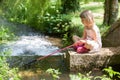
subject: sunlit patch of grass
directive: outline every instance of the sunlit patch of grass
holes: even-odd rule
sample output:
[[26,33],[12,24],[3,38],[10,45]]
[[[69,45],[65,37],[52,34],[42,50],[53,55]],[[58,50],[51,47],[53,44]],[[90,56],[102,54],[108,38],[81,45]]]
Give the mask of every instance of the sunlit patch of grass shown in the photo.
[[86,10],[91,10],[93,13],[95,19],[95,23],[98,25],[102,24],[100,25],[102,25],[103,21],[104,7],[103,8],[104,3],[102,2],[89,2],[91,3],[83,4],[80,5],[81,7],[80,11],[78,11],[74,13],[73,12],[74,17],[72,19],[73,24],[81,25],[81,21],[79,15],[81,11]]
[[102,2],[89,2],[91,3],[81,5],[81,12],[83,10],[87,10],[85,9],[90,10],[94,13],[93,14],[95,19],[95,23],[99,25],[103,23],[103,18],[104,10],[104,6],[103,8],[104,3]]
[[72,21],[74,24],[75,25],[81,25],[82,24],[80,18],[78,17],[74,17],[73,16]]
[[87,9],[92,11],[96,13],[103,13],[104,9],[103,7],[104,3],[102,2],[89,2],[91,3],[81,5],[81,10],[83,10]]

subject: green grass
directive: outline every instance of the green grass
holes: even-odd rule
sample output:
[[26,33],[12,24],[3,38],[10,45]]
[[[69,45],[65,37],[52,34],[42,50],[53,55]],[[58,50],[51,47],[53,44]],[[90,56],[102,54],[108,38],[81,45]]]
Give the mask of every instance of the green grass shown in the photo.
[[[75,22],[75,24],[82,24],[80,22],[79,15],[81,11],[86,10],[91,10],[92,11],[94,16],[95,22],[98,26],[102,25],[104,17],[104,2],[90,2],[86,4],[82,3],[80,5],[81,8],[80,11],[77,12],[72,15],[75,15],[75,18],[77,18],[72,21]],[[120,7],[119,9],[118,18],[120,18]],[[120,6],[120,3],[119,4]],[[74,20],[75,20],[76,21],[74,21]]]
[[[91,2],[87,4],[82,4],[80,5],[81,7],[80,11],[75,12],[73,15],[75,15],[74,17],[75,17],[76,19],[73,18],[74,20],[71,21],[75,22],[75,24],[80,24],[81,21],[80,22],[79,15],[81,11],[83,11],[83,10],[91,10],[93,13],[95,19],[96,24],[102,24],[102,21],[103,21],[104,8],[103,8],[104,3],[101,2]],[[75,20],[75,21],[74,21]]]

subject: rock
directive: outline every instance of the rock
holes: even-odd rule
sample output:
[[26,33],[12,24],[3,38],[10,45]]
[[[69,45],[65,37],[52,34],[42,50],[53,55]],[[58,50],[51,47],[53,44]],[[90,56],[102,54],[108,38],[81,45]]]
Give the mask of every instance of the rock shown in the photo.
[[73,71],[78,72],[78,71],[81,72],[90,71],[95,68],[101,68],[99,69],[112,65],[120,64],[120,47],[111,47],[107,48],[102,48],[99,52],[91,53],[79,54],[72,50],[69,50],[67,54],[66,55],[66,59],[65,57],[67,66],[69,69],[69,70],[73,72]]
[[117,21],[113,23],[107,32],[103,35],[103,39],[102,40],[103,46],[108,47],[113,47],[114,46],[115,47],[120,46],[120,40],[119,42],[120,38],[120,19],[117,20]]

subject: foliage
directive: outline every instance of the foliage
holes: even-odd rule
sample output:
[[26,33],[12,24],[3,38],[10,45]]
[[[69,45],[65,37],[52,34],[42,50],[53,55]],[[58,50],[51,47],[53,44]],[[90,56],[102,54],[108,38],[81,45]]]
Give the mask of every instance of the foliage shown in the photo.
[[39,25],[35,25],[38,27],[36,27],[38,31],[39,30],[44,33],[51,35],[58,36],[56,37],[60,37],[64,38],[62,39],[65,44],[65,45],[70,44],[66,42],[68,42],[68,39],[71,39],[69,37],[71,26],[71,15],[61,14],[60,14],[59,10],[56,10],[56,14],[54,14],[47,12],[46,13],[42,18],[41,20],[41,17],[38,21]]
[[84,75],[80,73],[77,74],[79,75],[70,75],[70,80],[91,80],[90,72],[86,75]]
[[40,0],[42,1],[38,0],[12,0],[14,1],[8,0],[4,0],[2,4],[3,8],[4,13],[5,12],[4,16],[8,18],[9,20],[21,23],[29,23],[29,21],[31,21],[34,17],[34,16],[38,15],[36,16],[42,16],[43,15],[45,10],[46,10],[49,5],[49,0],[43,0],[45,1]]
[[60,34],[58,33],[65,33],[63,32],[67,31],[68,26],[69,24],[69,20],[71,19],[67,19],[64,17],[66,17],[65,15],[61,15],[60,13],[61,5],[61,0],[43,0],[45,1],[39,0],[13,0],[11,3],[10,0],[5,0],[5,2],[4,0],[2,4],[3,8],[4,13],[5,12],[4,16],[8,18],[11,21],[27,24],[38,30],[48,33],[52,33],[52,34],[56,33]]
[[104,2],[106,0],[79,0],[80,2],[84,2],[86,4],[92,2]]
[[4,56],[0,56],[0,80],[20,80],[20,78],[17,73],[18,71],[18,69],[16,68],[10,68],[8,63],[6,62],[7,58],[9,52],[4,52],[6,53],[0,53],[0,54],[4,54]]
[[54,70],[56,69],[49,68],[46,72],[50,74],[51,74],[51,75],[53,78],[53,80],[60,79],[59,75],[62,74],[58,71],[60,70]]
[[[38,20],[39,18],[43,18],[41,17],[47,12],[45,11],[52,13],[53,15],[58,8],[59,10],[60,4],[60,0],[43,0],[45,1],[39,0],[13,0],[12,2],[9,0],[4,0],[2,4],[3,10],[5,12],[4,16],[6,17],[11,21],[13,21],[21,23],[30,24],[33,20],[33,22]],[[37,25],[39,24],[34,24]]]
[[79,5],[80,1],[78,0],[61,0],[62,4],[62,13],[67,13],[74,12],[80,10],[80,3]]
[[[106,72],[110,75],[106,76],[108,75],[94,76],[91,75],[91,71],[85,75],[86,74],[82,74],[80,73],[76,74],[72,75],[74,74],[69,74],[70,80],[117,80],[112,78],[116,77],[115,78],[117,77],[120,78],[120,73],[113,70],[112,71],[112,67],[108,67],[110,68],[105,68],[102,70]],[[59,74],[62,74],[58,71],[60,70],[56,70],[51,68],[46,71],[46,72],[50,74],[52,75],[50,76],[52,76],[54,80],[56,79],[60,79]]]
[[119,78],[120,78],[120,73],[113,70],[112,67],[107,67],[109,68],[105,68],[104,71],[108,73],[109,77],[112,78],[116,76]]
[[110,26],[101,25],[100,28],[100,32],[101,30],[100,34],[101,32],[102,37],[105,37],[108,32],[108,31],[110,28]]
[[108,77],[107,75],[99,76],[95,77],[95,80],[97,79],[104,80],[116,80],[116,78],[119,78],[120,80],[120,73],[113,70],[112,67],[107,67],[109,68],[105,68],[102,70],[108,73]]
[[[4,0],[1,5],[3,9],[2,13],[3,12],[5,12],[4,15],[6,17],[11,21],[22,23],[32,26],[35,29],[39,31],[44,33],[51,34],[53,35],[62,37],[63,43],[65,43],[65,46],[70,44],[71,42],[69,41],[72,41],[71,38],[72,35],[76,34],[80,36],[81,36],[82,32],[81,24],[77,25],[73,25],[76,23],[80,23],[79,16],[78,12],[77,11],[73,13],[63,14],[61,14],[62,7],[62,0],[43,0],[45,1],[39,0],[12,0],[14,1],[8,0]],[[88,3],[90,4],[80,4],[80,8],[81,7],[79,12],[85,9],[89,9],[93,11],[95,13],[99,13],[103,14],[103,4],[104,0],[75,0],[78,1],[81,3]],[[96,24],[97,24],[101,25],[103,17],[99,16],[101,17],[95,17]],[[99,2],[99,1],[103,3],[102,4],[100,3],[98,4],[92,3],[93,4],[89,3],[90,2]],[[101,29],[102,33],[103,32],[102,30],[105,30],[106,27],[100,27]],[[75,5],[71,4],[74,6],[77,6]],[[75,19],[72,18],[74,17]],[[64,0],[66,1],[68,0]],[[96,5],[93,5],[94,4]]]
[[0,41],[5,41],[14,40],[12,39],[16,36],[14,34],[10,32],[8,28],[6,28],[3,26],[1,26],[0,29]]
[[68,32],[64,34],[62,39],[63,47],[68,45],[71,44],[70,37],[69,38],[69,33]]
[[66,32],[63,36],[62,40],[63,44],[63,46],[67,46],[73,43],[72,40],[71,40],[73,35],[76,35],[81,37],[83,32],[83,27],[80,25],[74,25],[72,24],[69,29],[68,32]]
[[44,27],[44,31],[48,31],[48,33],[57,34],[62,34],[66,33],[69,29],[70,25],[70,15],[69,17],[63,14],[63,15],[58,14],[54,15],[52,15],[48,14],[44,16],[43,20],[43,24],[45,28]]

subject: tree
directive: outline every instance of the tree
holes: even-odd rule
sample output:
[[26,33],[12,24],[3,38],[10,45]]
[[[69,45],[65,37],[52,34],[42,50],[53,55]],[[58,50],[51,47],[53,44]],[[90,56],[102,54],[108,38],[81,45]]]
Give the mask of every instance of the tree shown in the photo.
[[79,2],[79,0],[61,0],[62,2],[62,13],[72,12],[76,12],[74,11],[79,10],[79,5],[80,7]]
[[104,11],[105,11],[104,15],[104,19],[103,24],[108,25],[108,26],[112,24],[113,24],[113,21],[114,23],[117,19],[119,6],[118,7],[119,3],[118,5],[118,0],[105,0],[104,6],[105,5]]

